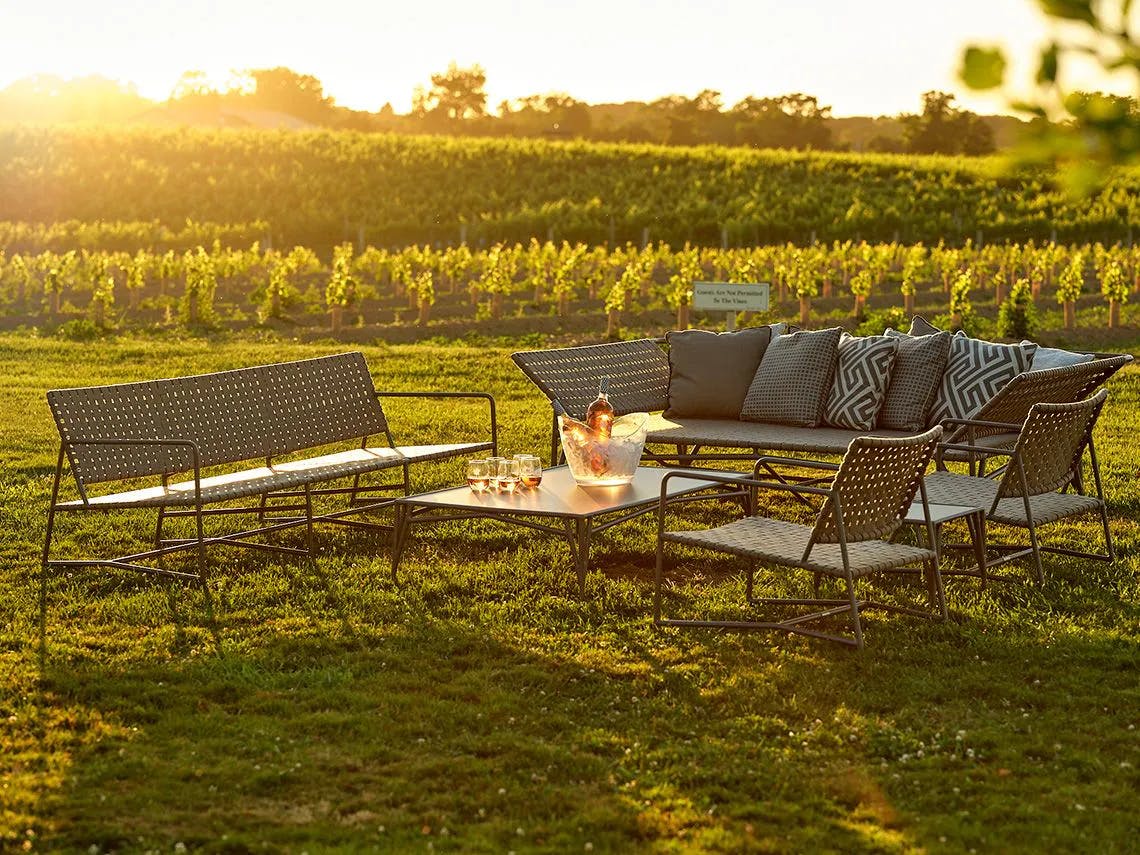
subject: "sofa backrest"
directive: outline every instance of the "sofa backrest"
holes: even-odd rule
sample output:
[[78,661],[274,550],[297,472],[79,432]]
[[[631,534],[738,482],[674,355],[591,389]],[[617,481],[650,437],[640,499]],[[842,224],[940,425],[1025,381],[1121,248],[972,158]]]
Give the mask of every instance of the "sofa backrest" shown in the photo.
[[[1053,369],[1032,370],[1016,376],[973,415],[972,419],[1018,425],[1024,424],[1033,405],[1039,403],[1069,403],[1086,399],[1124,365],[1132,361],[1132,355],[1122,354]],[[975,438],[1006,432],[1002,428],[960,427],[950,437],[949,442],[960,442],[970,431]]]
[[385,432],[386,422],[362,353],[346,353],[326,357],[170,379],[49,391],[47,399],[79,485],[185,471],[192,466],[190,449],[176,446],[83,444],[91,440],[177,440],[195,443],[202,467],[267,457]]
[[523,372],[551,401],[556,400],[574,417],[584,417],[586,408],[597,396],[601,377],[610,377],[609,400],[617,415],[664,410],[668,405],[669,359],[657,341],[651,338],[566,348],[516,352],[510,357]]

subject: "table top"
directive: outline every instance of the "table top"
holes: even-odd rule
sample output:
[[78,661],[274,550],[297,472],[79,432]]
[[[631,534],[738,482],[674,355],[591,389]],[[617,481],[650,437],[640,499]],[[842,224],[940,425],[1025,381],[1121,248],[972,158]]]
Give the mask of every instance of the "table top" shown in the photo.
[[[956,519],[969,516],[984,511],[984,509],[972,506],[955,505],[947,504],[929,503],[930,517],[932,524],[936,525]],[[906,524],[925,524],[926,519],[921,501],[916,501],[911,505],[903,519]]]
[[[451,488],[398,498],[398,502],[419,507],[437,507],[476,512],[490,516],[513,514],[583,519],[616,511],[627,510],[659,501],[662,480],[666,474],[682,472],[698,476],[703,473],[732,478],[751,478],[751,473],[671,467],[638,467],[632,482],[627,485],[603,487],[578,487],[566,465],[543,470],[543,480],[539,487],[530,489],[521,488],[510,495],[490,492],[476,493],[466,486]],[[682,477],[670,479],[667,488],[669,497],[677,497],[720,485],[706,480]]]

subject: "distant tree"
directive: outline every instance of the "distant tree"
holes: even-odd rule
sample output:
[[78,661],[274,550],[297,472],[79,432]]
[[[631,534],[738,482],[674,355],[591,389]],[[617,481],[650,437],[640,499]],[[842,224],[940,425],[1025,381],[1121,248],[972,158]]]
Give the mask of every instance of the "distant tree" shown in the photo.
[[829,124],[831,107],[821,107],[816,97],[795,93],[772,98],[747,97],[732,107],[730,115],[734,122],[736,142],[759,147],[806,149],[830,149],[833,145],[833,136]]
[[511,101],[501,101],[498,110],[499,116],[498,131],[514,136],[542,136],[583,137],[588,135],[593,127],[588,105],[562,93],[551,93],[546,95],[531,95]]
[[211,83],[206,73],[200,70],[188,70],[181,74],[170,94],[170,100],[202,99],[208,97],[215,97],[220,94]]
[[670,95],[649,103],[649,109],[663,122],[664,128],[662,142],[675,145],[694,145],[709,142],[723,142],[724,117],[721,111],[723,106],[720,92],[707,89],[690,98],[679,95]]
[[413,113],[417,107],[421,116],[432,115],[452,122],[481,118],[487,115],[486,74],[483,68],[477,64],[467,68],[460,68],[452,61],[445,72],[431,74],[431,89],[426,91],[420,87],[413,98]]
[[253,69],[246,72],[253,82],[253,90],[249,96],[250,102],[258,108],[286,113],[296,117],[319,123],[328,120],[332,112],[333,100],[325,96],[321,82],[315,76],[300,74],[284,66],[268,69]]
[[921,115],[907,114],[900,115],[899,119],[904,129],[904,145],[908,152],[920,154],[984,154],[994,151],[993,132],[975,113],[956,108],[953,104],[955,96],[946,92],[929,91],[923,94],[923,111]]

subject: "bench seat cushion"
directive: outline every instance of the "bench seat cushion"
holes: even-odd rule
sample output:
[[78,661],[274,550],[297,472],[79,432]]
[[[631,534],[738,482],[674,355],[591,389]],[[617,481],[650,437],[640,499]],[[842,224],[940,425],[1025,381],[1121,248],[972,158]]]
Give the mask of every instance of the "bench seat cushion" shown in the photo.
[[[492,445],[488,442],[439,445],[363,448],[334,452],[309,458],[274,463],[268,467],[264,466],[203,478],[201,482],[201,497],[204,504],[243,498],[401,466],[408,463],[459,456],[489,450]],[[131,508],[136,507],[191,506],[195,504],[194,481],[190,479],[169,484],[91,497],[86,505],[80,500],[63,503],[63,507]]]
[[880,429],[865,431],[823,427],[814,428],[722,419],[667,418],[662,415],[651,415],[647,426],[648,432],[647,443],[665,443],[730,448],[759,448],[765,450],[843,454],[854,438],[865,435],[887,437],[911,436],[910,432]]

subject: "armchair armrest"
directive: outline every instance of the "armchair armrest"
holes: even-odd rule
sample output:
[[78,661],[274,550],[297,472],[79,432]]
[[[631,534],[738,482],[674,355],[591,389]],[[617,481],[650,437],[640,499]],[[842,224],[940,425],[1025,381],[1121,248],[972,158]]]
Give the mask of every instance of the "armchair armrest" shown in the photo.
[[984,451],[987,455],[1003,455],[1011,457],[1015,456],[1016,452],[1010,449],[1005,449],[994,447],[973,445],[957,443],[939,443],[937,447],[937,452],[940,457],[945,450],[961,451],[969,453],[975,453],[980,450]]
[[375,395],[378,399],[387,397],[394,398],[479,399],[485,400],[489,406],[490,431],[493,455],[497,455],[497,414],[495,398],[490,394],[481,392],[466,392],[423,390],[421,391],[376,391]]
[[1018,424],[986,420],[949,418],[942,420],[942,425],[953,425],[969,427],[980,427],[1004,429],[1010,432],[1020,432],[1023,426],[1022,424]]
[[[197,443],[191,440],[166,438],[81,438],[65,440],[61,444],[61,456],[64,450],[79,446],[144,447],[182,447],[189,448],[195,487],[195,497],[200,499],[200,455]],[[82,501],[86,504],[89,498],[82,481],[77,478],[77,485]]]

